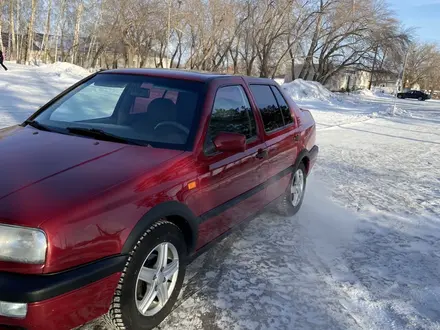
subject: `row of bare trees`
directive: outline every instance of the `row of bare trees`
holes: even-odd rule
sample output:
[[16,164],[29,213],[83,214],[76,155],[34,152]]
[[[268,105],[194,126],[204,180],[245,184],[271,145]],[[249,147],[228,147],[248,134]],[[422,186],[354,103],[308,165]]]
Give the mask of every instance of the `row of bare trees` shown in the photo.
[[[404,62],[411,40],[409,31],[403,30],[400,23],[387,8],[386,0],[123,0],[1,0],[0,5],[0,30],[3,36],[0,40],[0,48],[7,49],[8,57],[23,63],[34,61],[53,62],[58,60],[67,61],[87,67],[152,66],[239,73],[269,77],[290,71],[292,78],[307,78],[326,83],[332,76],[350,67],[363,68],[374,74],[383,70],[395,71]],[[408,77],[418,80],[422,79],[417,68],[415,74],[408,72]],[[417,63],[408,58],[407,65],[417,67]]]
[[409,47],[406,55],[404,76],[403,78],[405,87],[409,88],[415,84],[419,84],[421,88],[432,92],[435,90],[440,90],[440,50],[437,45],[428,43],[414,43]]

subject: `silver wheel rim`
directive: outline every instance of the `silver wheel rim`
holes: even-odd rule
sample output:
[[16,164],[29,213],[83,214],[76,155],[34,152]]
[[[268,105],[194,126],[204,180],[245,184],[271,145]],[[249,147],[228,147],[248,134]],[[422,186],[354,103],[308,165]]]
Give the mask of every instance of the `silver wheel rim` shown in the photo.
[[302,170],[298,169],[295,173],[292,181],[291,190],[291,202],[294,207],[298,206],[302,198],[302,197],[304,190],[304,174]]
[[171,296],[176,285],[179,272],[179,257],[176,249],[174,245],[168,242],[164,242],[156,246],[149,254],[145,260],[139,272],[136,284],[135,293],[135,299],[138,310],[143,316],[152,316],[161,311]]

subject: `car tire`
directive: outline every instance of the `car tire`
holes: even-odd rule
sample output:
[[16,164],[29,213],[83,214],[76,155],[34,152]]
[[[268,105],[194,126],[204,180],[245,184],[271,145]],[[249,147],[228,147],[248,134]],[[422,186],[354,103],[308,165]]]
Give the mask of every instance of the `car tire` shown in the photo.
[[420,101],[424,101],[423,97],[419,97],[418,100]]
[[[280,197],[276,205],[276,209],[278,213],[284,216],[293,216],[298,212],[301,207],[304,198],[306,186],[307,176],[306,169],[304,163],[301,163],[298,167],[293,173],[288,186],[285,193]],[[295,192],[301,186],[301,193],[295,199]]]
[[397,95],[397,98],[402,99],[404,97],[401,95]]
[[[140,237],[130,252],[116,290],[113,299],[107,318],[116,329],[125,330],[150,330],[160,324],[171,311],[177,299],[182,286],[185,274],[187,258],[187,248],[182,231],[174,224],[165,220],[160,220],[155,223]],[[176,272],[170,278],[171,268],[177,268]]]

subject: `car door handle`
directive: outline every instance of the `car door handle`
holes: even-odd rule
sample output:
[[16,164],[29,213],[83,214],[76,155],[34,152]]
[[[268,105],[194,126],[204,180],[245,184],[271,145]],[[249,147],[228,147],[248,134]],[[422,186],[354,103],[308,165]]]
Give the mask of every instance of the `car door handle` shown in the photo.
[[293,137],[294,141],[299,141],[301,137],[300,134],[295,134]]
[[268,151],[265,149],[259,149],[256,155],[256,158],[260,159],[264,159],[268,158]]

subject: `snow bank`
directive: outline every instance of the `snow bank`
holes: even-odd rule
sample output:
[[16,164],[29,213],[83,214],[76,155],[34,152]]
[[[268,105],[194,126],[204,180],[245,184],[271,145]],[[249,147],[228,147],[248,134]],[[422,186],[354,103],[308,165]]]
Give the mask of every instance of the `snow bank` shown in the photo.
[[72,64],[64,62],[57,62],[53,64],[43,65],[37,68],[39,72],[45,74],[55,76],[61,77],[61,78],[65,77],[72,78],[74,77],[80,79],[90,74],[87,70],[79,66]]
[[371,117],[374,118],[380,116],[399,117],[413,117],[411,113],[411,112],[408,111],[394,105],[390,105],[392,106],[383,106],[383,108],[378,111],[371,114]]
[[393,98],[394,96],[390,94],[385,90],[382,88],[374,88],[373,91],[367,89],[363,89],[353,92],[355,94],[368,97],[380,97]]
[[382,116],[383,115],[394,116],[403,116],[405,117],[410,116],[411,118],[411,113],[405,110],[394,105],[392,106],[390,106],[381,111]]
[[296,101],[301,100],[318,100],[325,101],[331,103],[336,100],[338,100],[337,96],[322,85],[318,82],[310,81],[306,81],[301,79],[297,79],[289,83],[282,84],[283,89]]
[[361,90],[356,91],[353,93],[364,96],[373,97],[377,95],[370,90],[366,89],[363,89]]

